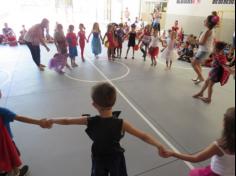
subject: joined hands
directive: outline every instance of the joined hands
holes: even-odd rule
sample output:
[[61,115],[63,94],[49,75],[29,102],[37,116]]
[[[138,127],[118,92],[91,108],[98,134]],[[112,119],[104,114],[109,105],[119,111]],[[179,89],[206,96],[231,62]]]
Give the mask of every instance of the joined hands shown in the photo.
[[41,128],[50,129],[53,127],[53,121],[49,119],[42,119],[39,121],[39,125]]

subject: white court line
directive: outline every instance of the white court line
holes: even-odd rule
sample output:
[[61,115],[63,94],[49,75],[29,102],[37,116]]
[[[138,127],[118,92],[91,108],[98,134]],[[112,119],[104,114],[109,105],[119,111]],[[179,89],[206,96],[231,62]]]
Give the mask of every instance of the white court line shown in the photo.
[[[121,62],[117,61],[111,61],[119,64],[120,64],[126,68],[126,73],[124,75],[110,79],[112,81],[117,81],[123,79],[128,76],[130,72],[130,68],[125,64]],[[87,80],[75,78],[66,73],[65,76],[70,79],[76,81],[90,83],[97,83],[102,82],[107,80]],[[102,60],[98,60],[101,61],[109,61],[106,59],[100,59]]]
[[[176,152],[180,153],[180,151],[173,145],[168,140],[152,123],[135,107],[136,106],[132,104],[129,100],[118,88],[99,68],[89,60],[88,60],[89,62],[104,78],[108,82],[115,87],[117,91],[123,98],[133,109],[138,114],[154,131],[170,148]],[[191,163],[184,161],[184,162],[191,170],[195,168],[194,167]]]
[[0,70],[0,72],[2,72],[6,74],[7,75],[7,79],[5,80],[4,81],[4,82],[0,84],[0,89],[6,85],[4,84],[7,84],[11,79],[11,74],[8,72],[4,70]]

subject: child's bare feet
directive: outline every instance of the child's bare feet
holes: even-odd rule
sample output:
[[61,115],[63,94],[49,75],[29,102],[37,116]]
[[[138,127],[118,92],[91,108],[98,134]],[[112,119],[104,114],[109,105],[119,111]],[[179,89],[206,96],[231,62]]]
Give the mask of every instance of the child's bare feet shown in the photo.
[[193,95],[193,98],[197,98],[196,99],[204,96],[203,95],[202,93],[198,93],[198,94]]
[[78,66],[75,62],[74,64],[73,62],[72,67],[78,67]]
[[72,70],[72,68],[68,65],[65,67],[70,70]]
[[197,79],[192,79],[193,82],[195,82],[199,80],[199,78],[195,78]]
[[40,67],[38,67],[40,71],[45,71],[44,67],[38,66]]
[[195,84],[195,85],[199,85],[200,83],[204,82],[204,79],[200,79],[196,81]]
[[200,98],[204,103],[209,104],[211,103],[211,99],[203,97],[200,97]]

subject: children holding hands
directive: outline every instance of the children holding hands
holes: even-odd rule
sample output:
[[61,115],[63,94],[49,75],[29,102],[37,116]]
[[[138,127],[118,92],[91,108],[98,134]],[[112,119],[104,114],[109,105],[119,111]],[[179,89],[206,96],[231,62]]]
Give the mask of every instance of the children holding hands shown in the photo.
[[191,155],[187,154],[177,153],[170,151],[166,151],[165,156],[166,158],[171,157],[175,157],[179,159],[195,163],[206,161],[206,160],[211,159],[211,163],[210,166],[203,168],[198,169],[194,169],[190,172],[189,176],[235,176],[235,107],[233,107],[228,109],[224,115],[223,128],[224,128],[222,134],[221,138],[211,144],[203,150],[196,154]]
[[45,119],[38,120],[23,116],[15,114],[15,113],[5,108],[0,107],[0,175],[3,175],[10,174],[13,176],[25,176],[25,175],[28,171],[29,167],[28,166],[24,166],[21,168],[19,167],[23,164],[20,158],[20,153],[18,149],[13,140],[13,135],[11,129],[10,123],[14,121],[16,121],[28,124],[37,125],[43,128],[51,128],[53,124]]
[[146,133],[136,128],[131,124],[125,120],[121,119],[114,115],[112,109],[115,104],[116,100],[116,89],[111,85],[107,83],[101,83],[93,87],[91,96],[92,98],[94,108],[98,111],[99,115],[92,117],[83,116],[79,118],[66,119],[56,119],[48,120],[52,123],[60,125],[83,125],[87,126],[86,132],[88,136],[92,139],[93,143],[92,148],[92,176],[96,176],[99,175],[104,176],[109,174],[112,176],[127,176],[126,163],[125,164],[124,150],[121,146],[120,141],[124,136],[125,132],[130,134],[157,148],[161,156],[164,156],[165,150],[163,145],[157,140],[153,137]]

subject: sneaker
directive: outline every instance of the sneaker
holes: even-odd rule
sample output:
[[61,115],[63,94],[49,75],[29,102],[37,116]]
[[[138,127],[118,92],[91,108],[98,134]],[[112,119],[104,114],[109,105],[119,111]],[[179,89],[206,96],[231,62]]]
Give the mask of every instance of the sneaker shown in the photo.
[[124,58],[127,59],[127,57]]
[[25,176],[28,172],[29,168],[30,167],[26,165],[24,166],[20,169],[20,175],[18,176]]
[[136,58],[132,57],[133,60]]

